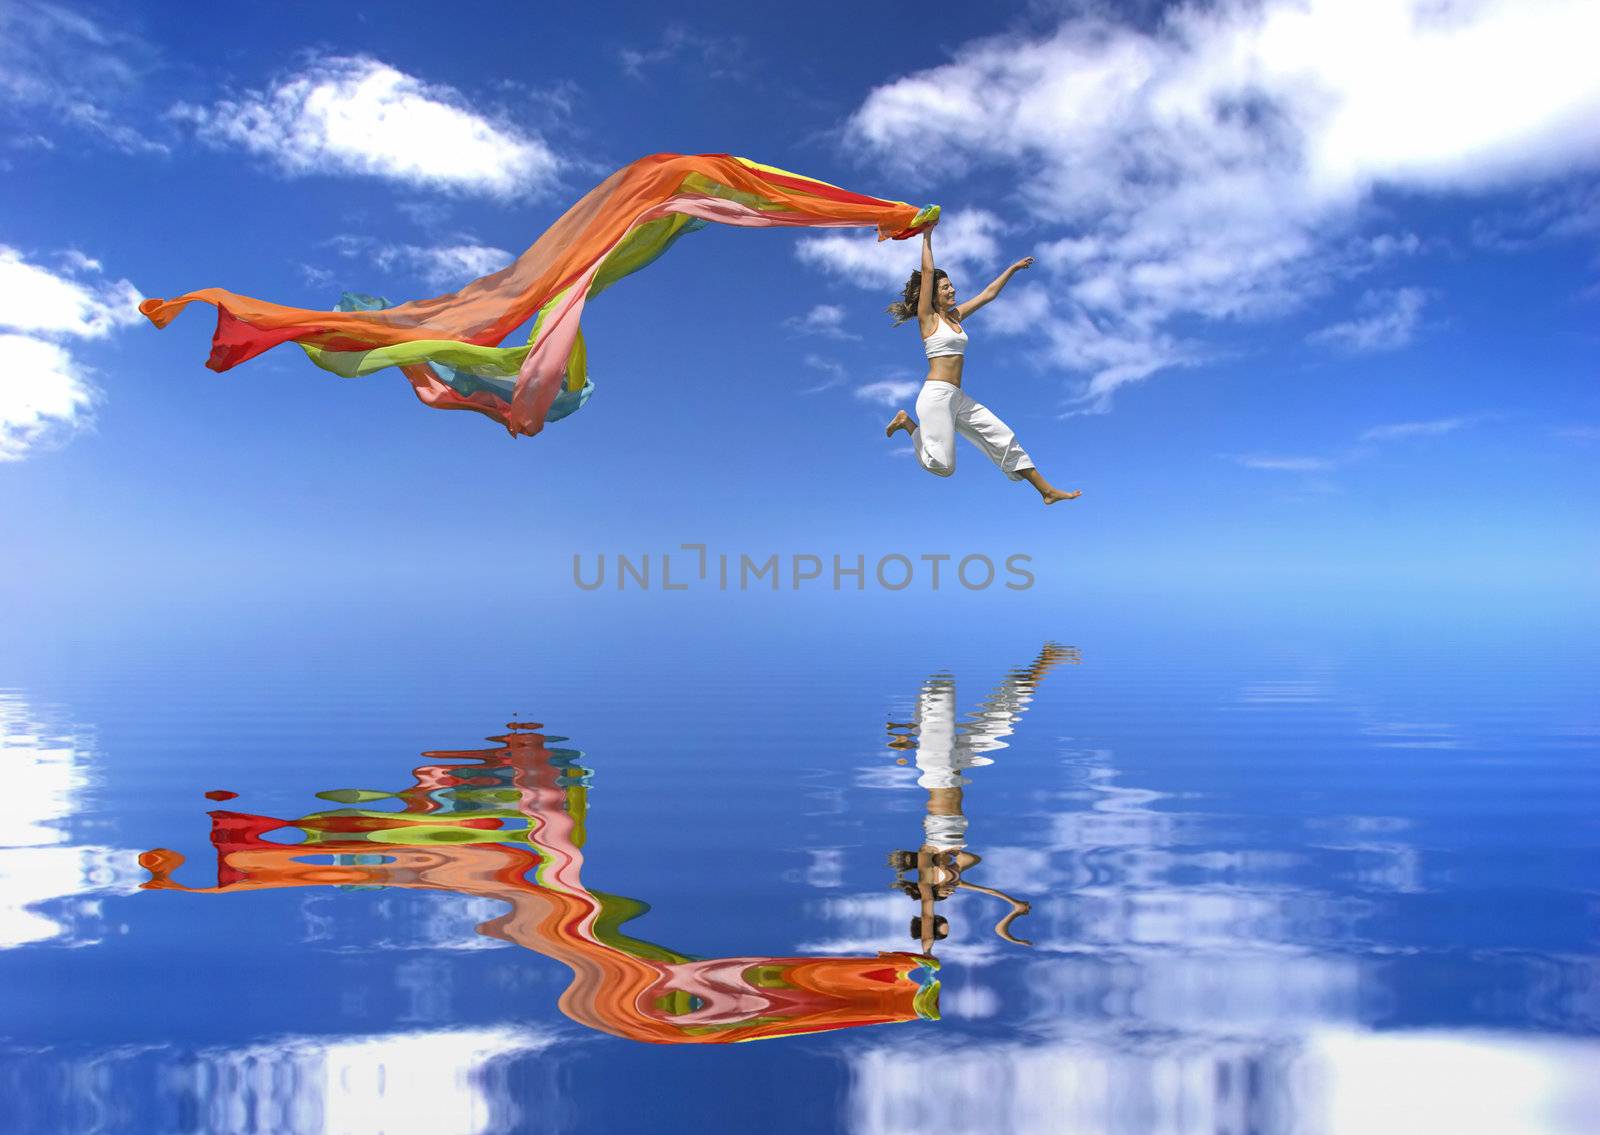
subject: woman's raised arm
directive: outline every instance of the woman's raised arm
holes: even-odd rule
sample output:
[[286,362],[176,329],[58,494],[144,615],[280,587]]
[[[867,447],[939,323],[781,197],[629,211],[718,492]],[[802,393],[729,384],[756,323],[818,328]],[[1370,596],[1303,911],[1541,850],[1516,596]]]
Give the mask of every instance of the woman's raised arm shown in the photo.
[[917,312],[922,329],[926,333],[926,323],[934,314],[935,267],[931,244],[931,232],[938,222],[936,220],[925,229],[923,234],[921,276]]

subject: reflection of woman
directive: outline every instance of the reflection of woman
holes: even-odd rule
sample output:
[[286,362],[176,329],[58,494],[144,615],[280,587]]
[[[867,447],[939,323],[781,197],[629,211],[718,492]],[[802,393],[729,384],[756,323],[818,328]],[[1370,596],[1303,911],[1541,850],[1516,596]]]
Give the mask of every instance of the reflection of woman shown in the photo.
[[979,447],[1012,480],[1027,480],[1048,504],[1081,496],[1081,492],[1057,490],[1042,476],[1006,424],[961,389],[964,355],[969,336],[962,326],[966,318],[995,298],[1014,273],[1032,266],[1033,257],[1020,259],[970,301],[956,307],[954,285],[943,270],[934,268],[930,234],[937,221],[924,230],[921,271],[912,273],[900,300],[887,308],[898,324],[917,318],[928,362],[928,375],[916,402],[916,421],[901,409],[885,429],[889,438],[902,429],[909,433],[915,456],[923,468],[939,476],[950,476],[955,466],[955,438],[958,433]]
[[[1011,921],[1028,911],[1029,905],[1003,892],[964,881],[962,873],[982,860],[966,850],[967,820],[963,813],[962,786],[969,782],[963,770],[993,763],[984,753],[1002,748],[1031,701],[1034,688],[1055,664],[1080,661],[1078,651],[1048,642],[1029,667],[1010,673],[966,722],[957,722],[954,679],[944,675],[931,676],[920,691],[915,721],[906,725],[890,724],[891,747],[916,750],[915,763],[921,773],[917,783],[928,792],[922,848],[917,852],[897,851],[889,856],[901,890],[920,903],[921,913],[912,919],[911,935],[920,940],[925,953],[949,932],[945,918],[934,913],[934,905],[962,887],[1001,899],[1011,907],[995,929],[1003,939],[1027,946],[1009,932]],[[914,869],[915,883],[898,877]]]

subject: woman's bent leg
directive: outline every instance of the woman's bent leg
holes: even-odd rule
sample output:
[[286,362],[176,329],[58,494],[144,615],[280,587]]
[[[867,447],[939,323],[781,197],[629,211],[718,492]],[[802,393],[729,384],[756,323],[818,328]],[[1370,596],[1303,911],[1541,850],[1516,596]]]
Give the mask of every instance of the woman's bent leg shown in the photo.
[[955,445],[956,431],[955,408],[960,392],[953,384],[937,381],[927,381],[919,394],[916,404],[917,428],[912,431],[912,446],[919,464],[928,471],[940,476],[950,476],[955,466]]
[[1035,468],[1032,460],[1017,442],[1013,431],[986,407],[962,393],[954,414],[956,430],[975,444],[1013,481],[1023,479],[1023,471]]

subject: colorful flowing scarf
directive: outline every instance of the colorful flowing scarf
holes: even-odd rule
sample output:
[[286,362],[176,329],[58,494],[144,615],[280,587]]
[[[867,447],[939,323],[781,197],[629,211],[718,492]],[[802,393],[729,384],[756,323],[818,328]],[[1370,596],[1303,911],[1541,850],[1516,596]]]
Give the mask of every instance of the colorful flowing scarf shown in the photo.
[[[909,238],[938,217],[939,206],[920,207],[850,192],[828,183],[730,155],[653,154],[610,175],[564,214],[512,264],[447,295],[390,306],[381,299],[347,292],[335,312],[287,307],[209,287],[171,300],[146,299],[139,308],[157,327],[164,327],[191,301],[207,302],[219,309],[208,367],[219,373],[286,341],[296,342],[317,366],[349,378],[391,366],[399,367],[423,402],[435,408],[476,410],[502,423],[513,434],[531,434],[582,405],[591,390],[580,323],[585,301],[659,257],[678,237],[714,221],[742,227],[808,226],[815,227],[876,226],[879,240]],[[500,342],[532,315],[530,339],[522,346],[501,347]]]

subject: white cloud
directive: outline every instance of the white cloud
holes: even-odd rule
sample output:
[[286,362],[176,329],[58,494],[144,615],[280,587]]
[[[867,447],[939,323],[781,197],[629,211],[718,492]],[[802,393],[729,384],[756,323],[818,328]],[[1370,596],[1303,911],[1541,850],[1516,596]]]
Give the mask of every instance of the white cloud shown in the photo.
[[139,322],[139,291],[126,279],[113,282],[94,278],[101,271],[99,262],[73,250],[62,257],[66,267],[59,273],[27,261],[18,250],[0,245],[0,462],[15,461],[65,438],[87,422],[99,394],[89,379],[89,371],[59,339],[103,338],[117,328]]
[[1001,297],[980,311],[984,329],[1001,334],[1019,334],[1036,329],[1051,318],[1051,307],[1046,289],[1038,284],[1020,285],[1014,282],[1009,284]]
[[76,271],[86,271],[99,272],[103,271],[103,264],[100,260],[90,257],[76,249],[69,249],[61,254],[61,258],[68,267]]
[[1474,219],[1471,229],[1473,239],[1479,246],[1498,251],[1517,252],[1557,240],[1600,233],[1600,184],[1574,183],[1556,187],[1540,193],[1531,203],[1517,210],[1509,210]]
[[[1297,473],[1325,473],[1371,459],[1377,452],[1376,446],[1357,444],[1328,456],[1279,455],[1263,454],[1232,454],[1224,456],[1246,468],[1267,471]],[[1484,419],[1485,415],[1476,415],[1382,425],[1365,430],[1359,437],[1359,443],[1392,442],[1422,437],[1441,436],[1472,425]]]
[[300,263],[299,269],[303,279],[309,284],[318,287],[332,287],[338,275],[330,270],[310,264]]
[[844,307],[834,304],[818,304],[803,316],[791,317],[785,320],[785,326],[811,334],[841,340],[859,340],[861,336],[844,330],[843,325],[846,313]]
[[[87,281],[59,274],[25,260],[18,250],[0,244],[0,325],[20,332],[98,338],[119,327],[143,321],[136,307],[143,297],[129,281]],[[100,264],[78,252],[69,252],[64,258],[70,272],[99,272]]]
[[836,360],[815,354],[807,354],[803,360],[806,366],[819,371],[827,376],[823,381],[802,391],[803,394],[813,394],[840,386],[846,381],[848,373],[846,368]]
[[455,204],[446,200],[434,199],[422,199],[412,201],[396,202],[396,210],[406,216],[415,224],[425,229],[433,229],[447,221],[455,210]]
[[1301,456],[1235,455],[1232,458],[1243,467],[1260,470],[1292,472],[1319,472],[1333,469],[1337,463],[1333,459]]
[[[1377,234],[1350,248],[1363,209],[1380,186],[1427,194],[1507,188],[1600,165],[1600,71],[1589,58],[1600,37],[1600,5],[1584,0],[1223,0],[1211,5],[1175,5],[1150,29],[1121,26],[1095,14],[1069,16],[1049,35],[1009,33],[961,44],[949,62],[890,82],[872,91],[845,126],[847,139],[919,186],[972,170],[1011,176],[1018,198],[1044,232],[1066,230],[1036,250],[1042,266],[1062,282],[1047,293],[1058,319],[1076,330],[1047,338],[1058,363],[1091,376],[1080,396],[1099,408],[1116,388],[1193,359],[1200,349],[1174,340],[1171,324],[1180,318],[1259,319],[1291,311],[1350,274],[1416,249],[1411,233]],[[939,138],[940,162],[927,161],[928,139]]]
[[1365,241],[1366,250],[1374,257],[1379,259],[1402,255],[1414,255],[1422,249],[1422,242],[1413,232],[1394,234],[1380,234]]
[[1553,431],[1556,436],[1569,439],[1587,441],[1600,440],[1600,426],[1592,426],[1583,425],[1558,428]]
[[1104,316],[1095,318],[1081,307],[1050,316],[1044,328],[1052,357],[1066,367],[1093,375],[1078,393],[1079,410],[1072,413],[1099,413],[1109,411],[1112,395],[1120,386],[1143,379],[1160,370],[1198,364],[1208,356],[1198,344],[1181,341],[1166,333],[1154,329],[1125,324]]
[[200,138],[216,146],[235,146],[270,158],[288,175],[336,172],[384,177],[414,185],[509,197],[538,193],[551,187],[562,163],[541,139],[480,115],[453,89],[423,81],[367,56],[335,56],[316,59],[299,72],[279,81],[268,93],[250,92],[237,100],[223,100],[208,108],[182,103],[172,109],[173,117],[193,123]]
[[1397,349],[1411,343],[1420,322],[1422,310],[1426,302],[1426,294],[1419,288],[1403,287],[1395,290],[1365,292],[1358,302],[1358,309],[1365,313],[1358,318],[1328,326],[1310,335],[1308,341],[1329,344],[1349,351],[1366,352]]
[[509,265],[516,258],[513,253],[499,248],[471,243],[427,247],[407,245],[384,250],[414,265],[428,282],[440,286],[459,285],[492,273]]
[[1471,424],[1471,419],[1459,417],[1427,421],[1398,423],[1375,427],[1367,430],[1361,436],[1362,441],[1381,441],[1405,439],[1414,437],[1437,436],[1452,432]]
[[31,336],[0,333],[0,462],[16,461],[67,436],[87,419],[97,397],[85,374],[85,370],[62,346]]
[[854,392],[856,398],[888,407],[893,407],[903,404],[919,392],[922,386],[922,381],[892,380],[884,380],[859,386]]
[[136,36],[59,5],[12,0],[0,6],[0,120],[7,119],[26,132],[25,143],[54,150],[54,141],[37,132],[58,123],[90,133],[126,153],[167,153],[169,148],[120,119],[119,114],[141,86],[142,75],[155,58],[154,49]]
[[665,28],[655,46],[647,48],[625,47],[617,50],[617,60],[624,73],[631,79],[643,81],[650,69],[676,62],[686,56],[691,58],[693,69],[707,79],[720,80],[746,77],[749,70],[745,41],[741,37],[703,33],[675,24]]
[[407,244],[380,244],[371,238],[344,234],[327,241],[342,257],[372,263],[381,271],[409,271],[435,287],[457,287],[508,266],[516,256],[507,250],[477,243],[469,238],[459,238],[453,243],[430,246]]
[[[899,290],[921,263],[921,240],[878,242],[872,233],[829,232],[824,235],[802,238],[795,249],[801,260],[866,288]],[[960,295],[975,293],[988,283],[957,278],[994,267],[999,255],[996,235],[1005,230],[998,216],[983,209],[970,209],[945,215],[934,233],[935,263],[952,277]]]

